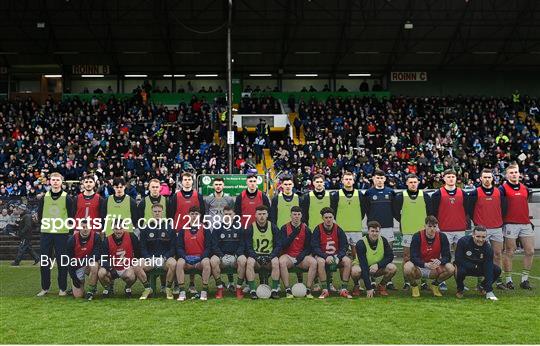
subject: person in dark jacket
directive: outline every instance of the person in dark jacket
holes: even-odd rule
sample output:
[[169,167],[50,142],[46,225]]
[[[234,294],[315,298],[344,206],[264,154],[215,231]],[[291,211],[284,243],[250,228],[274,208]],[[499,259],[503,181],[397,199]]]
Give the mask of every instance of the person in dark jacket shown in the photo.
[[230,266],[236,269],[238,276],[236,287],[236,297],[241,300],[243,297],[242,285],[244,281],[246,268],[247,259],[244,253],[245,248],[244,239],[244,231],[240,222],[240,216],[235,216],[234,209],[227,205],[223,207],[223,220],[218,227],[213,229],[212,235],[213,239],[212,253],[212,257],[210,258],[212,273],[216,281],[217,292],[216,293],[216,299],[222,299],[224,288],[221,279],[221,269]]
[[419,278],[434,279],[430,287],[434,296],[440,297],[442,295],[439,289],[439,284],[449,278],[454,274],[454,267],[451,262],[451,255],[449,242],[445,234],[441,233],[438,228],[438,221],[435,216],[426,216],[424,229],[416,233],[412,237],[410,247],[410,260],[404,264],[404,273],[405,277],[411,285],[412,297],[420,297],[420,292],[417,282]]
[[204,226],[204,223],[200,222],[201,214],[201,209],[195,205],[189,208],[189,224],[185,226],[178,232],[176,246],[176,250],[178,258],[176,268],[176,274],[180,292],[177,301],[185,301],[187,298],[184,285],[185,275],[185,271],[194,269],[201,271],[202,283],[203,287],[200,294],[200,300],[207,301],[208,285],[208,281],[211,273],[210,256],[212,248],[212,240],[210,230]]
[[[154,203],[151,208],[152,212],[152,217],[145,228],[141,229],[140,235],[141,257],[148,260],[142,262],[143,275],[146,277],[146,273],[155,268],[160,268],[166,271],[166,284],[165,291],[167,299],[171,300],[174,298],[172,288],[175,273],[176,263],[175,256],[176,234],[171,225],[169,225],[164,217],[164,206],[158,203]],[[140,299],[147,299],[149,295],[153,293],[151,287],[146,287]],[[143,276],[143,282],[147,280]]]
[[245,236],[245,244],[247,260],[246,271],[246,277],[250,290],[250,295],[252,299],[257,299],[255,283],[255,270],[261,268],[271,270],[271,276],[272,280],[271,285],[272,290],[271,295],[272,299],[279,299],[278,288],[279,290],[280,276],[279,266],[280,242],[279,230],[276,225],[268,220],[269,213],[269,209],[265,204],[255,207],[255,222],[248,226]]
[[350,276],[352,260],[347,254],[348,246],[348,241],[344,230],[335,223],[335,211],[329,207],[325,207],[320,211],[323,221],[313,229],[313,233],[311,242],[312,252],[316,259],[318,276],[323,289],[318,299],[324,299],[330,296],[329,285],[327,281],[327,268],[334,272],[338,267],[342,268],[341,275],[342,286],[340,292],[340,296],[348,299],[352,298],[347,289],[348,283]]
[[19,245],[18,252],[15,259],[11,264],[13,266],[19,266],[20,262],[25,254],[28,253],[34,260],[34,265],[39,262],[39,257],[35,250],[33,250],[31,242],[32,234],[32,218],[30,214],[26,211],[26,205],[21,204],[16,207],[15,211],[19,214],[18,231],[18,235],[21,241]]
[[140,244],[138,239],[134,233],[128,231],[129,220],[123,219],[117,219],[112,226],[113,233],[105,237],[102,243],[102,257],[100,260],[100,268],[98,272],[98,278],[105,289],[103,292],[103,298],[107,298],[112,296],[114,292],[113,287],[114,280],[118,278],[122,279],[126,284],[124,291],[126,297],[129,298],[133,295],[131,288],[138,278],[141,279],[141,272],[144,273],[141,267],[137,265],[135,259],[140,258]]
[[[99,265],[99,261],[101,253],[101,239],[99,233],[93,230],[93,224],[87,219],[83,218],[79,220],[78,229],[68,238],[67,245],[67,255],[69,259],[68,271],[72,279],[73,289],[73,296],[76,298],[82,298],[83,296],[88,300],[92,300],[97,290],[97,286]],[[88,289],[85,294],[85,280],[87,274],[88,276]]]
[[295,266],[303,270],[308,270],[307,285],[307,290],[306,295],[309,299],[314,297],[311,293],[312,286],[317,270],[317,261],[310,255],[311,251],[311,232],[305,223],[302,222],[302,209],[298,206],[292,206],[290,216],[290,221],[281,227],[281,244],[282,254],[279,259],[281,278],[286,288],[286,294],[287,298],[293,298],[289,280],[289,269]]
[[481,292],[485,294],[486,298],[492,300],[498,300],[494,294],[492,286],[493,282],[497,280],[501,273],[501,268],[493,263],[493,251],[487,239],[487,231],[485,227],[481,226],[475,226],[472,235],[466,236],[459,240],[456,249],[455,258],[457,291],[456,295],[459,299],[463,297],[464,283],[466,276],[485,277],[481,284],[482,288]]
[[366,287],[368,299],[372,297],[374,293],[370,277],[376,278],[382,276],[383,278],[377,286],[377,292],[384,297],[388,295],[386,284],[391,281],[397,271],[397,267],[393,263],[394,256],[392,248],[389,241],[381,234],[381,224],[377,221],[369,221],[367,225],[368,231],[368,235],[356,243],[357,263],[353,267],[352,272],[352,276],[357,279],[362,278]]

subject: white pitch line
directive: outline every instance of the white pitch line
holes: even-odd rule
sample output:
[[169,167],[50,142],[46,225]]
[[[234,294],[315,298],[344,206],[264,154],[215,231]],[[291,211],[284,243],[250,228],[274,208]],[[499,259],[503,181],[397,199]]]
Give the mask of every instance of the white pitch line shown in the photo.
[[[529,275],[528,277],[536,280],[540,280],[540,277],[534,276]],[[513,275],[517,275],[519,276],[522,274],[520,273],[512,272]]]

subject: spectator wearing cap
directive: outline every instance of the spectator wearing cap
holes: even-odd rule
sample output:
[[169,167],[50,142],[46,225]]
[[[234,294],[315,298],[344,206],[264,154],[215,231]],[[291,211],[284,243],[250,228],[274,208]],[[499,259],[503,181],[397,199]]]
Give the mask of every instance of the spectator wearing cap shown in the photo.
[[3,207],[0,213],[0,232],[4,234],[8,234],[8,230],[7,225],[9,224],[11,217],[8,213],[8,209]]

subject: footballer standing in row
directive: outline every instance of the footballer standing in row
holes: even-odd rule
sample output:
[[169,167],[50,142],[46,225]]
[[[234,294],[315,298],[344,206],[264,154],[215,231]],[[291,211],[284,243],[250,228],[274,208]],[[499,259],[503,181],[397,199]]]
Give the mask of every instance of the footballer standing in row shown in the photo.
[[[406,178],[406,183],[407,189],[402,192],[396,193],[395,197],[393,201],[394,216],[400,223],[400,229],[402,234],[403,260],[404,266],[410,259],[410,248],[413,235],[419,231],[424,227],[424,221],[427,217],[427,213],[430,203],[429,195],[418,189],[419,184],[419,180],[417,176],[413,174],[409,174]],[[403,288],[407,290],[410,286],[410,282],[405,277],[405,269],[404,271],[405,284]]]
[[126,180],[122,177],[113,178],[113,186],[114,194],[108,197],[102,205],[101,215],[105,218],[103,228],[106,237],[113,233],[113,225],[118,219],[126,220],[126,225],[128,232],[132,232],[137,225],[139,212],[135,199],[125,193],[126,185]]
[[[482,184],[471,193],[471,203],[469,212],[475,225],[483,225],[487,230],[487,241],[489,241],[493,251],[494,263],[501,268],[503,244],[503,233],[502,229],[503,221],[503,217],[506,213],[506,206],[507,208],[506,197],[499,190],[493,186],[493,175],[490,169],[483,169],[480,179]],[[502,282],[500,276],[496,284],[499,289],[506,289],[506,287]]]
[[[40,263],[41,281],[41,290],[36,296],[45,296],[49,291],[51,283],[51,263],[53,259],[52,254],[54,249],[56,263],[60,265],[62,256],[67,254],[66,249],[67,242],[69,235],[69,230],[65,222],[69,218],[73,218],[75,211],[75,203],[71,197],[66,192],[62,190],[63,176],[59,173],[53,172],[50,176],[50,191],[46,192],[38,208],[38,216],[41,223],[40,230],[40,249],[41,259]],[[59,296],[66,296],[68,271],[66,266],[58,265],[58,278]]]
[[257,182],[257,175],[253,174],[247,175],[246,182],[247,188],[236,197],[235,204],[235,213],[242,217],[242,226],[247,227],[255,221],[256,208],[261,205],[265,205],[269,210],[270,206],[270,202],[268,196],[263,192],[258,189]]
[[514,289],[512,277],[512,262],[514,253],[516,249],[516,241],[519,237],[524,250],[523,265],[520,287],[524,289],[532,289],[529,280],[529,274],[532,266],[534,254],[534,233],[529,216],[529,210],[528,201],[530,194],[529,189],[519,181],[520,174],[518,164],[512,163],[506,169],[506,180],[499,188],[501,195],[506,197],[507,203],[507,209],[503,219],[504,224],[503,228],[505,243],[505,251],[503,260],[505,281],[507,288]]

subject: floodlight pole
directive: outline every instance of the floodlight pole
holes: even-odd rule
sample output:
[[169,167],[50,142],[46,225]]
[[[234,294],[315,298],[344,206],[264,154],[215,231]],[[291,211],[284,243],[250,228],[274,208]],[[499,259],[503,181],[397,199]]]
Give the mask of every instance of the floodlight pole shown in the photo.
[[[232,0],[228,0],[229,10],[228,15],[227,38],[227,86],[228,116],[228,131],[232,131],[233,118],[232,111],[232,68],[231,45],[231,37],[232,15]],[[228,166],[229,174],[233,174],[233,165],[234,143],[232,144],[228,144]]]

